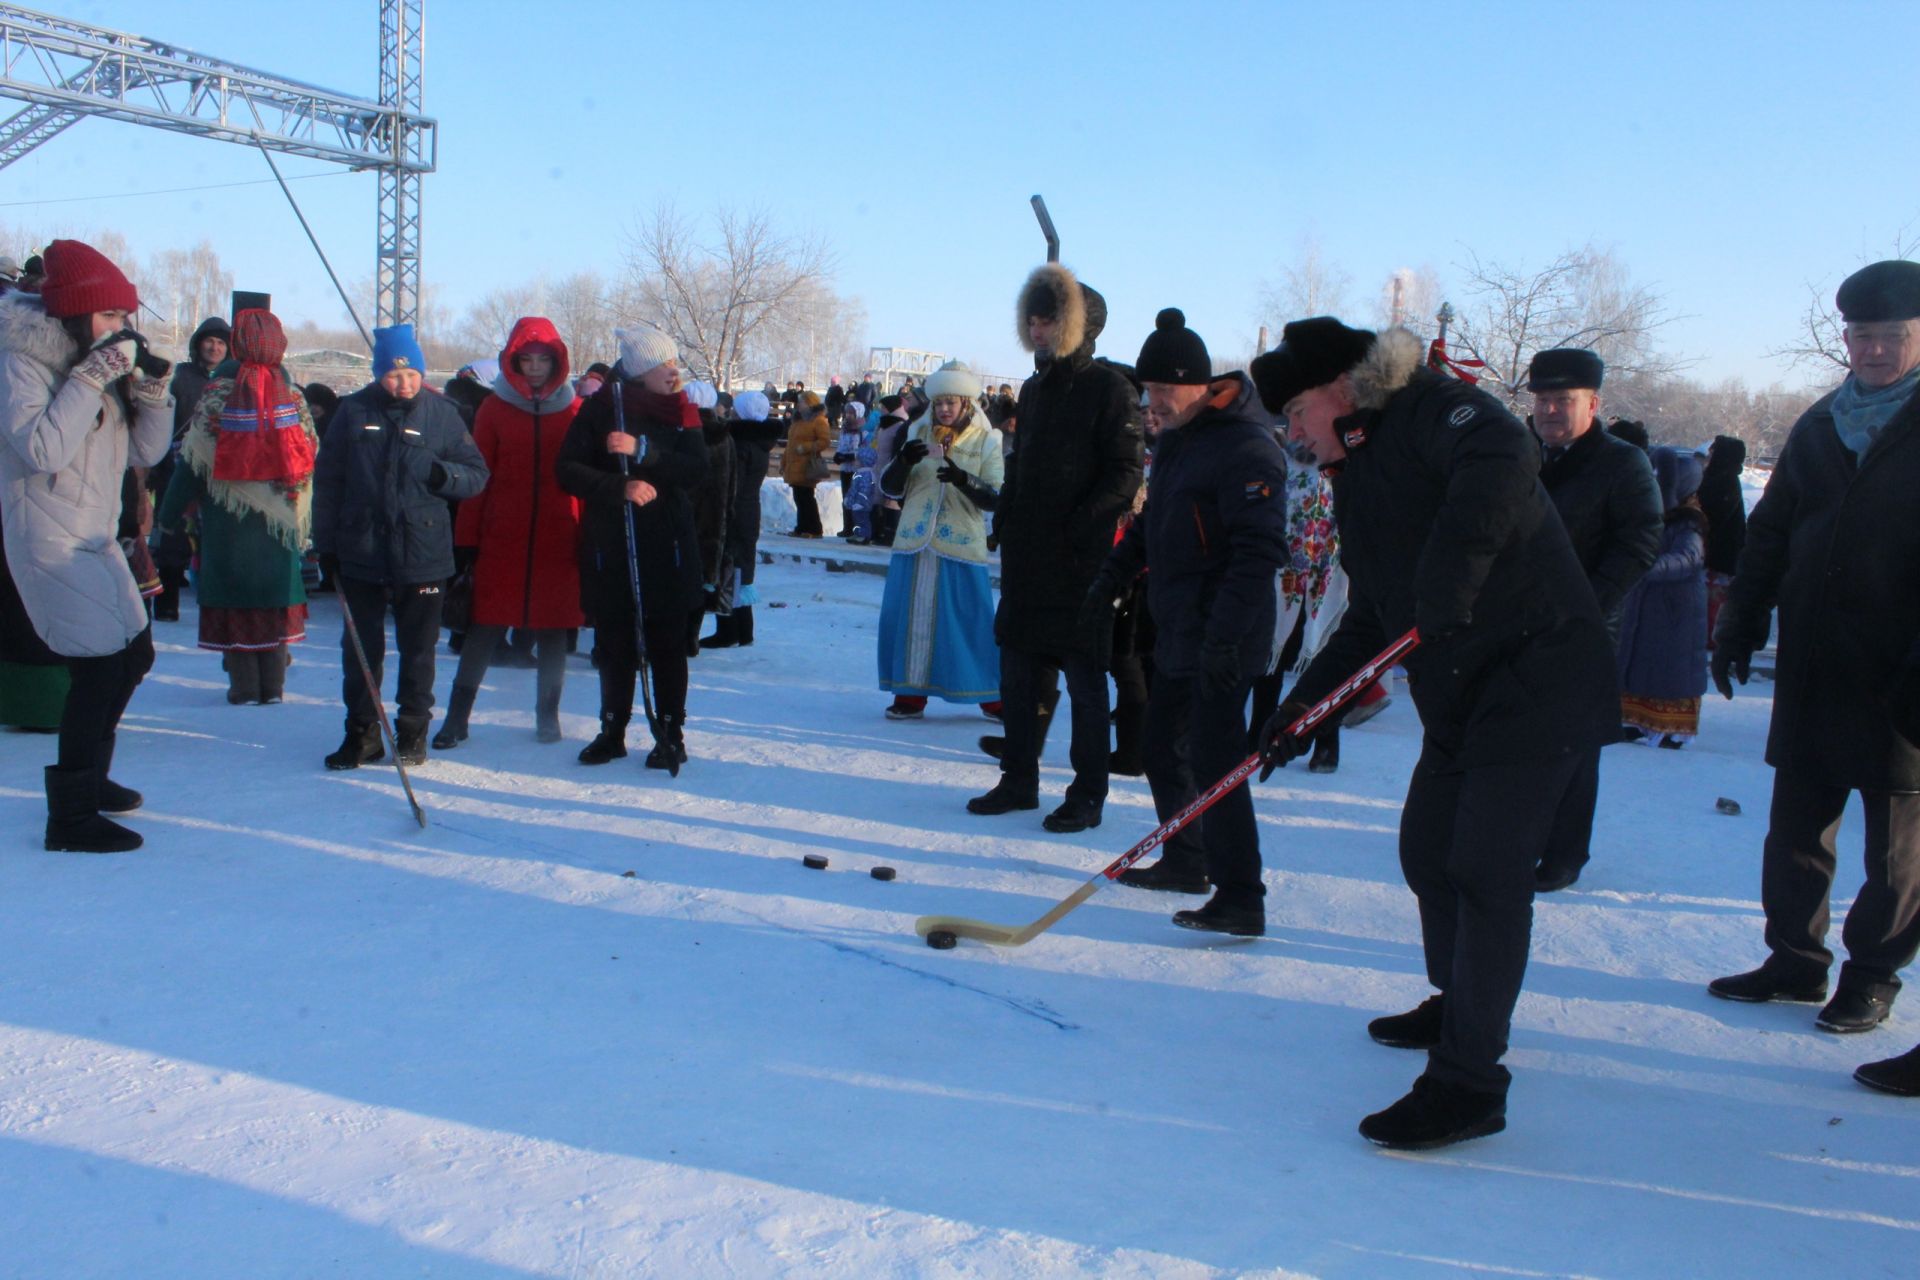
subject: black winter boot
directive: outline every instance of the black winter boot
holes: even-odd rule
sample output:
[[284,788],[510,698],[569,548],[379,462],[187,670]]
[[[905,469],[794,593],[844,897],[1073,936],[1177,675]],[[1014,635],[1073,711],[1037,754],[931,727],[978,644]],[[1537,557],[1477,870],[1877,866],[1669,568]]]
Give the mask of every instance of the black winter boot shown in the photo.
[[431,721],[429,716],[401,716],[395,721],[394,729],[398,759],[403,766],[413,767],[422,765],[428,760],[427,733]]
[[375,723],[358,724],[349,719],[346,724],[346,736],[341,747],[325,759],[325,767],[330,770],[339,771],[355,769],[364,764],[384,760],[385,753],[379,725]]
[[1110,755],[1110,773],[1121,776],[1138,777],[1144,774],[1143,751],[1145,704],[1129,700],[1117,704],[1114,710],[1114,727],[1115,749]]
[[1308,767],[1310,774],[1331,774],[1337,772],[1340,760],[1340,750],[1339,731],[1337,727],[1323,732],[1316,738],[1314,748]]
[[751,646],[754,642],[753,613],[751,606],[736,606],[733,612],[730,616],[734,624],[734,634],[736,643],[742,647]]
[[1003,774],[1001,780],[988,792],[968,800],[965,806],[969,812],[985,815],[997,815],[1018,810],[1033,810],[1039,807],[1037,788],[1015,784]]
[[108,734],[101,742],[96,757],[98,778],[97,807],[102,813],[121,814],[134,812],[143,805],[142,793],[112,781],[109,775],[116,743],[116,734]]
[[1881,1091],[1902,1096],[1920,1096],[1920,1046],[1900,1056],[1863,1065],[1856,1070],[1854,1077],[1858,1082]]
[[[478,692],[477,687],[456,685],[451,690],[447,711],[441,726],[432,739],[432,747],[436,750],[452,750],[469,737],[468,720]],[[403,751],[403,763],[414,763],[405,757]]]
[[660,713],[660,738],[645,759],[645,767],[668,770],[671,776],[677,776],[680,766],[688,761],[683,737],[684,713]]
[[1414,1009],[1405,1013],[1380,1017],[1368,1022],[1368,1032],[1373,1041],[1389,1047],[1415,1049],[1432,1049],[1440,1044],[1444,1011],[1444,993],[1430,997]]
[[1219,889],[1209,901],[1198,909],[1176,912],[1172,919],[1175,924],[1190,929],[1225,933],[1233,936],[1256,937],[1264,935],[1265,927],[1263,895]]
[[143,842],[141,835],[99,815],[97,799],[99,772],[95,769],[65,770],[50,766],[43,771],[49,811],[44,842],[45,850],[60,852],[103,853],[127,852],[140,848]]
[[578,758],[581,763],[589,765],[601,765],[626,756],[625,737],[628,717],[604,711],[601,715],[602,729],[598,736],[580,752]]
[[259,655],[249,650],[231,650],[224,655],[223,664],[229,678],[229,688],[226,695],[227,701],[234,705],[243,705],[258,702],[260,695],[260,676],[258,660]]
[[1159,860],[1149,866],[1129,868],[1121,872],[1118,878],[1119,883],[1146,889],[1191,894],[1205,894],[1211,889],[1210,883],[1203,866],[1164,854]]
[[737,624],[733,614],[716,616],[714,633],[698,641],[698,647],[705,649],[714,649],[732,647],[739,643],[737,636]]
[[1411,1092],[1387,1109],[1366,1117],[1359,1126],[1361,1136],[1388,1149],[1425,1151],[1500,1132],[1505,1128],[1505,1096],[1484,1093],[1422,1076],[1414,1082]]

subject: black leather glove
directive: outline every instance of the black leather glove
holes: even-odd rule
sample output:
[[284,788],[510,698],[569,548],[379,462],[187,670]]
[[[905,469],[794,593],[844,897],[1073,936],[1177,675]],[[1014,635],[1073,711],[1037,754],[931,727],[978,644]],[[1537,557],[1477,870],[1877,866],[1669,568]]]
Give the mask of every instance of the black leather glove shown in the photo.
[[1751,643],[1728,639],[1719,639],[1716,644],[1710,665],[1711,676],[1715,687],[1726,700],[1733,697],[1732,683],[1736,680],[1744,686],[1750,678],[1750,666],[1754,647]]
[[929,448],[925,441],[916,439],[908,442],[902,446],[897,456],[909,467],[916,465],[928,456]]
[[1231,692],[1241,679],[1239,647],[1237,643],[1216,638],[1207,640],[1202,649],[1199,675],[1201,691],[1209,697],[1222,697]]
[[454,551],[454,561],[457,573],[466,573],[472,570],[479,556],[479,548],[474,546],[455,546]]
[[1260,732],[1261,745],[1260,754],[1263,765],[1259,780],[1265,782],[1274,770],[1307,753],[1312,747],[1312,735],[1296,737],[1288,732],[1289,727],[1311,709],[1308,704],[1294,699],[1281,704],[1265,723]]
[[1909,664],[1896,677],[1890,696],[1890,711],[1895,730],[1910,743],[1920,747],[1920,666]]
[[972,484],[972,476],[949,459],[945,459],[936,471],[936,478],[942,482],[965,488]]

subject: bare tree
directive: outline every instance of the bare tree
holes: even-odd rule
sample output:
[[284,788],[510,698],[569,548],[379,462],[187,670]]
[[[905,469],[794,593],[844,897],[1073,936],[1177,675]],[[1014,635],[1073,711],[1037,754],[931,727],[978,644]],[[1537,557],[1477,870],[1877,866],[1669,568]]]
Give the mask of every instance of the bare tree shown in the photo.
[[1257,320],[1276,336],[1286,323],[1300,318],[1322,315],[1340,315],[1347,310],[1347,294],[1352,282],[1351,276],[1326,259],[1323,247],[1315,235],[1302,236],[1294,262],[1282,268],[1279,279],[1262,282]]
[[597,361],[611,363],[618,357],[612,331],[619,322],[619,298],[597,271],[585,270],[566,277],[549,287],[546,314],[553,322],[568,345],[572,365],[578,371]]
[[[1802,370],[1816,381],[1825,382],[1837,373],[1844,374],[1850,367],[1842,335],[1843,322],[1830,300],[1834,295],[1838,281],[1830,279],[1822,282],[1807,282],[1808,299],[1795,339],[1768,351],[1768,356],[1785,361],[1790,369]],[[1920,217],[1898,229],[1892,240],[1890,257],[1896,259],[1911,258],[1920,248]],[[1877,260],[1879,256],[1863,247],[1858,266]]]
[[1465,296],[1452,337],[1457,347],[1486,362],[1485,388],[1503,392],[1510,403],[1518,400],[1533,354],[1556,346],[1594,349],[1606,362],[1611,375],[1655,379],[1676,374],[1684,363],[1656,349],[1656,332],[1674,319],[1661,293],[1634,283],[1611,250],[1588,245],[1567,251],[1540,268],[1491,263],[1472,255],[1461,268],[1466,277]]
[[546,314],[545,286],[537,282],[494,289],[472,304],[451,335],[469,352],[493,355],[502,349],[515,322],[524,316]]
[[1374,323],[1379,327],[1402,325],[1424,334],[1436,323],[1434,318],[1444,299],[1438,275],[1431,266],[1423,265],[1418,268],[1400,268],[1391,273],[1383,285],[1375,304]]
[[188,250],[164,250],[154,256],[145,268],[142,297],[161,318],[152,337],[163,340],[172,349],[183,352],[185,343],[204,318],[227,315],[234,282],[232,273],[224,268],[210,241],[204,239]]
[[[664,201],[630,232],[625,266],[641,315],[674,339],[693,374],[730,389],[750,362],[750,352],[784,326],[791,338],[795,325],[806,328],[806,313],[830,287],[833,257],[825,242],[816,236],[783,234],[764,210],[741,211],[723,206],[712,216],[712,237],[703,240],[693,223]],[[821,336],[810,330],[812,344]]]

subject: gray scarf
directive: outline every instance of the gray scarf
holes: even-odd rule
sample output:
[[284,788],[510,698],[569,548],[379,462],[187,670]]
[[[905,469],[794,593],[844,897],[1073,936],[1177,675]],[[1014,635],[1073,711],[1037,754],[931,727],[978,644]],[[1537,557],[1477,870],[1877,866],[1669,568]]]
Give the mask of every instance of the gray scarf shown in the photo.
[[1920,386],[1920,368],[1916,368],[1894,383],[1879,389],[1864,389],[1856,376],[1850,375],[1835,395],[1830,407],[1840,441],[1854,453],[1857,462],[1862,462],[1885,427]]

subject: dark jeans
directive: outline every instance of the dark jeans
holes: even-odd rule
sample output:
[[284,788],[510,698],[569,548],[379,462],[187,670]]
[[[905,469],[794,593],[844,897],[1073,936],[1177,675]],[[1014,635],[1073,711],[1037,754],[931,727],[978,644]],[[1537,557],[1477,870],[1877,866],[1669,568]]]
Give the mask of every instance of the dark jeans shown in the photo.
[[[386,615],[391,605],[399,664],[397,699],[400,719],[424,724],[431,716],[434,700],[435,648],[439,637],[445,583],[435,582],[392,587],[340,575],[336,587],[350,609],[370,669],[373,688],[382,686],[386,648]],[[380,718],[373,697],[344,626],[341,641],[343,669],[342,694],[350,722],[356,725],[371,725]]]
[[1580,761],[1574,754],[1546,761],[1460,768],[1429,742],[1414,772],[1402,813],[1400,848],[1403,874],[1417,898],[1429,981],[1446,996],[1440,1046],[1430,1052],[1428,1075],[1470,1089],[1505,1095],[1511,1074],[1499,1063],[1507,1048],[1512,1012],[1521,989],[1529,950],[1535,870],[1563,795]]
[[[1206,695],[1195,676],[1174,677],[1161,674],[1155,680],[1147,709],[1144,764],[1159,820],[1166,822],[1245,759],[1247,730],[1245,714],[1249,682],[1241,682],[1223,695]],[[1264,896],[1253,800],[1245,782],[1222,797],[1197,820],[1169,839],[1163,855],[1179,865],[1204,866],[1208,877],[1223,894],[1244,900]]]
[[71,681],[59,725],[57,766],[64,770],[92,769],[103,741],[114,733],[135,689],[155,662],[150,625],[122,650],[110,655],[66,659]]
[[1565,871],[1579,872],[1589,861],[1592,830],[1597,804],[1601,748],[1595,747],[1581,754],[1574,774],[1563,795],[1540,860],[1540,871],[1550,873]]
[[1071,718],[1070,760],[1076,776],[1065,792],[1068,798],[1103,804],[1108,791],[1109,751],[1109,695],[1106,671],[1082,655],[1055,657],[1003,646],[1000,650],[1002,716],[1006,742],[1000,766],[1007,782],[1037,793],[1040,749],[1039,710],[1042,700],[1054,690],[1059,673],[1065,673]]
[[[1850,791],[1786,770],[1776,770],[1768,831],[1763,848],[1762,890],[1770,968],[1811,979],[1826,974],[1834,955],[1823,943],[1829,926],[1829,900],[1836,869],[1836,834]],[[1840,973],[1839,987],[1870,991],[1890,998],[1902,986],[1897,972],[1912,962],[1920,945],[1920,794],[1861,792],[1866,822],[1865,851],[1866,879],[1843,923],[1843,941],[1849,956]]]
[[794,532],[796,536],[819,535],[824,531],[815,495],[815,486],[809,483],[791,486],[796,506],[796,524]]

